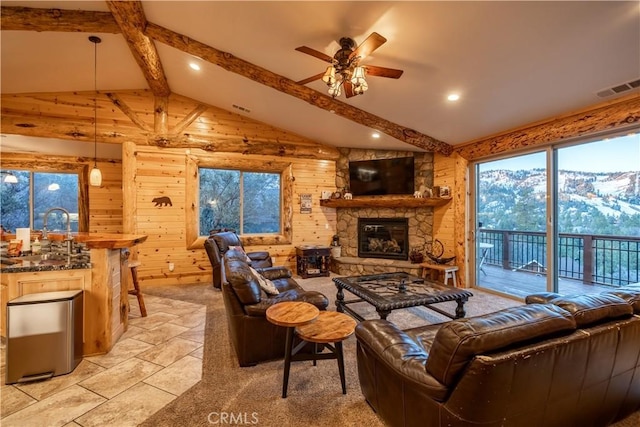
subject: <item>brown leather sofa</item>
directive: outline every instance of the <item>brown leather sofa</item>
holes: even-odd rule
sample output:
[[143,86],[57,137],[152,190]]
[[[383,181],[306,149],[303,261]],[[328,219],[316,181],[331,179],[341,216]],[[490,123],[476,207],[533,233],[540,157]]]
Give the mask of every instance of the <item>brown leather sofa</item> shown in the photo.
[[224,256],[225,276],[226,280],[222,284],[222,292],[228,323],[229,332],[240,366],[250,366],[262,361],[277,359],[284,356],[286,329],[271,323],[266,319],[266,310],[270,306],[283,301],[303,301],[311,303],[321,310],[325,310],[328,305],[328,299],[321,293],[314,291],[305,291],[292,277],[291,271],[284,267],[277,267],[255,268],[264,277],[272,281],[279,292],[277,295],[268,295],[261,288],[251,271],[243,253],[234,249],[229,249]]
[[552,294],[534,295],[527,299],[528,304],[481,316],[403,330],[384,320],[369,320],[361,323],[356,327],[358,372],[362,392],[370,405],[389,426],[533,426],[606,426],[640,409],[640,290],[629,289],[608,293],[569,297]]
[[[223,256],[230,247],[235,246],[243,247],[242,243],[238,235],[232,229],[219,232],[213,233],[205,240],[204,246],[212,267],[212,281],[215,288],[221,288],[221,284],[224,280]],[[250,265],[255,268],[271,267],[272,263],[271,258],[269,253],[265,251],[257,251],[255,252],[248,252],[247,255],[251,260]]]

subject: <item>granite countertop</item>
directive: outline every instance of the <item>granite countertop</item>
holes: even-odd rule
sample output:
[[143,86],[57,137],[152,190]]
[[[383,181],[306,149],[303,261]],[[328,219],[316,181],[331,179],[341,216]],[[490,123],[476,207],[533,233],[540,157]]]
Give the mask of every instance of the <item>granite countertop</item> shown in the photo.
[[91,269],[91,263],[84,258],[50,259],[38,259],[34,256],[28,257],[3,257],[0,257],[0,273],[14,273],[29,272],[52,271],[80,269]]
[[[0,250],[0,273],[12,273],[69,270],[78,269],[91,269],[90,254],[90,249],[118,249],[127,248],[141,243],[148,239],[146,235],[99,233],[72,233],[74,246],[80,246],[83,250],[74,250],[71,256],[59,252],[64,250],[63,242],[65,235],[57,233],[49,233],[48,238],[53,248],[49,254],[44,250],[42,255],[30,255],[18,257],[7,257],[4,247]],[[5,235],[3,240],[12,237],[9,235]]]

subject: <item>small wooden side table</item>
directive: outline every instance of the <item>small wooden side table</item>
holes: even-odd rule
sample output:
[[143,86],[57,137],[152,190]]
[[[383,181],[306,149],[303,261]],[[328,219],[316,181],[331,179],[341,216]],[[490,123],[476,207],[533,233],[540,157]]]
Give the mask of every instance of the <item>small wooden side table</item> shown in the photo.
[[422,274],[422,278],[426,278],[427,274],[427,271],[429,271],[429,275],[431,280],[437,281],[440,279],[438,277],[441,272],[443,275],[443,284],[447,285],[450,278],[452,279],[453,285],[455,288],[457,285],[457,281],[456,274],[457,276],[458,267],[454,265],[447,265],[437,264],[426,262],[419,265],[423,268]]
[[[353,318],[343,313],[328,311],[322,311],[314,322],[296,327],[296,331],[298,335],[302,340],[315,343],[313,358],[314,367],[318,359],[337,359],[343,395],[346,394],[346,385],[342,341],[354,333],[356,322]],[[320,352],[325,348],[329,349],[331,353],[326,353],[318,352],[317,344],[321,344]],[[333,347],[330,343],[334,343]]]
[[266,310],[266,316],[268,321],[276,325],[286,327],[285,356],[285,360],[283,382],[282,397],[286,399],[291,360],[308,360],[310,359],[293,358],[296,354],[306,343],[303,341],[294,348],[293,343],[294,333],[295,327],[303,325],[314,321],[318,316],[320,312],[317,307],[309,303],[305,302],[286,301],[275,304]]

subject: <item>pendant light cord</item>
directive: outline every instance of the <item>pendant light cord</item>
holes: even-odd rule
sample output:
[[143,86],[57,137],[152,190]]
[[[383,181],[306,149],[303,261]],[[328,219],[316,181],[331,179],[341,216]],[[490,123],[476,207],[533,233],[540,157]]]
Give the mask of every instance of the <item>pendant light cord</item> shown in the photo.
[[94,45],[94,168],[97,168],[97,44],[101,42],[100,38],[96,36],[90,36],[89,39]]
[[97,167],[97,44],[97,40],[94,43],[94,167]]

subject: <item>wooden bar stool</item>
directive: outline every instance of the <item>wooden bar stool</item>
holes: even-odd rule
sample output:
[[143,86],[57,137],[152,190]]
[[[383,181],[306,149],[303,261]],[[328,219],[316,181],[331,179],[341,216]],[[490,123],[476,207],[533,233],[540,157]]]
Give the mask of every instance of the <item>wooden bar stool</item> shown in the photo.
[[128,295],[135,295],[138,301],[141,314],[142,318],[147,316],[146,308],[144,302],[143,296],[140,290],[137,275],[137,268],[141,263],[137,261],[132,261],[127,264],[131,272],[132,282],[134,288],[128,290]]
[[431,280],[437,281],[441,271],[443,274],[443,281],[444,285],[448,285],[448,282],[451,277],[454,287],[458,286],[457,285],[457,275],[458,267],[453,265],[445,265],[429,263],[427,262],[419,265],[423,268],[422,277],[426,278],[427,274],[427,270],[429,270]]

